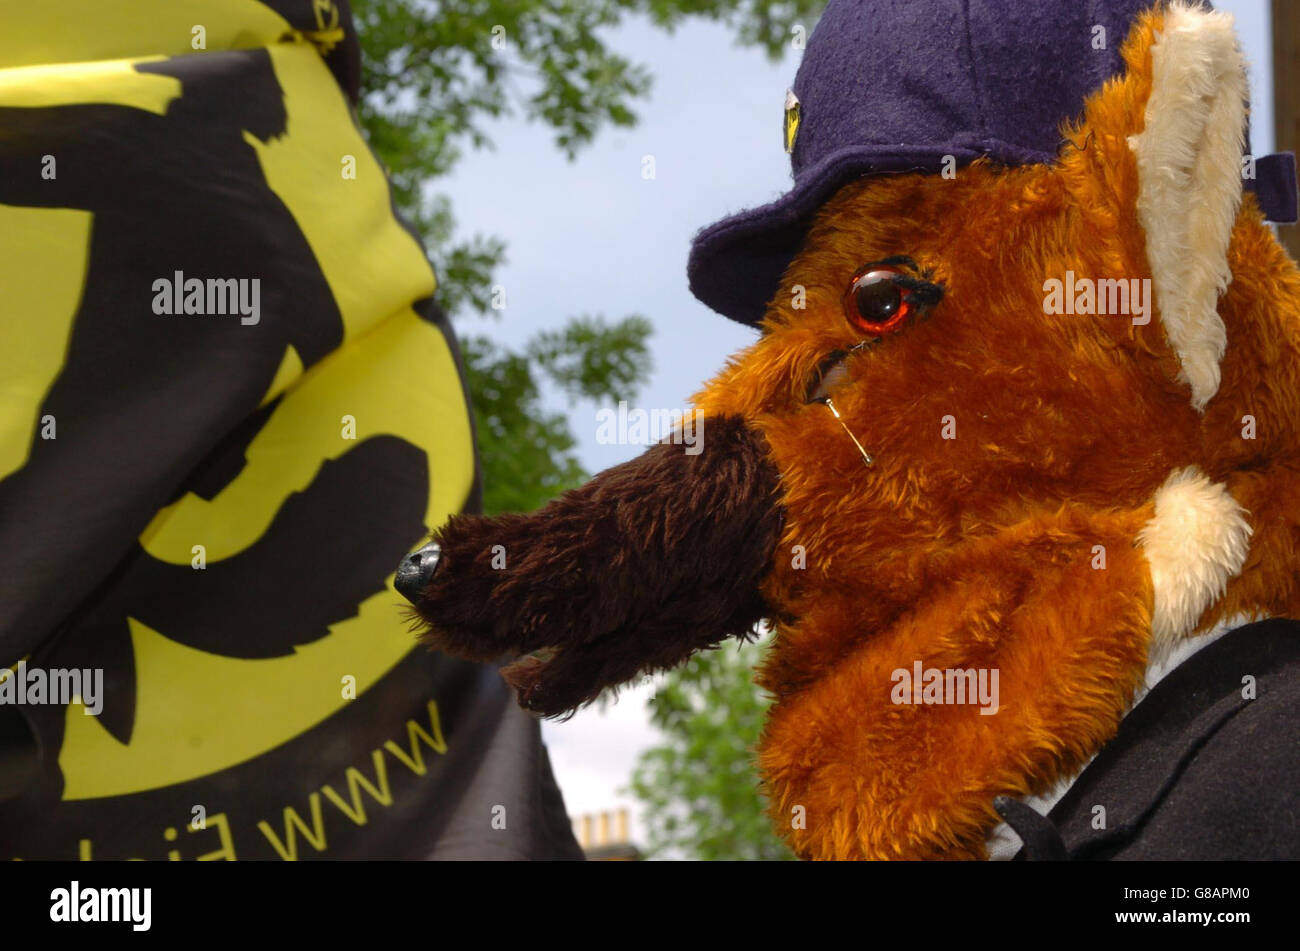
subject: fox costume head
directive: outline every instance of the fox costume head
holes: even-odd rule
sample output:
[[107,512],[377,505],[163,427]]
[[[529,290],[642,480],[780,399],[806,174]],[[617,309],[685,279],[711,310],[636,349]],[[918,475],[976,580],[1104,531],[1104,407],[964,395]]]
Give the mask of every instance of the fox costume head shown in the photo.
[[[523,656],[505,671],[524,707],[549,717],[574,709],[608,686],[670,666],[768,619],[775,635],[757,680],[774,698],[757,754],[774,824],[798,855],[815,858],[983,858],[997,796],[1037,794],[1077,772],[1114,734],[1149,666],[1188,638],[1231,616],[1300,615],[1300,276],[1243,186],[1247,85],[1230,16],[1178,3],[1134,17],[1120,50],[1120,66],[1063,126],[1053,160],[1009,165],[983,155],[950,174],[908,173],[854,176],[819,205],[761,318],[761,335],[695,397],[696,456],[667,441],[529,515],[456,516],[398,571],[433,646],[471,659]],[[985,672],[979,702],[929,703],[905,675],[921,670]]]

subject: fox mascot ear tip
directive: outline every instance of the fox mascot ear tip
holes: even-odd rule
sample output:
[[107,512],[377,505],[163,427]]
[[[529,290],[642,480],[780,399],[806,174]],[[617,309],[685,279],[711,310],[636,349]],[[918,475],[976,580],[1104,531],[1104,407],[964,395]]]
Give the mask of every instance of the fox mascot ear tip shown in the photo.
[[[1139,228],[1148,263],[1162,335],[1178,361],[1178,380],[1188,387],[1191,407],[1202,413],[1219,389],[1228,336],[1217,303],[1232,279],[1228,250],[1244,199],[1248,92],[1247,65],[1236,37],[1233,15],[1182,1],[1156,6],[1136,22],[1122,48],[1127,70],[1091,95],[1072,137],[1101,143],[1097,158],[1089,164],[1090,174],[1108,179],[1106,188],[1090,193],[1090,201],[1111,193],[1118,202],[1116,226]],[[1065,165],[1078,167],[1089,162],[1083,155],[1066,153]]]
[[1226,332],[1218,311],[1218,297],[1232,279],[1227,253],[1243,194],[1242,162],[1246,143],[1248,88],[1245,61],[1237,42],[1232,15],[1177,2],[1166,9],[1160,32],[1151,46],[1151,90],[1145,105],[1143,129],[1130,140],[1137,162],[1139,183],[1138,216],[1147,237],[1146,245],[1162,326],[1182,365],[1182,378],[1191,389],[1193,407],[1202,412],[1220,384],[1219,365],[1226,347]]

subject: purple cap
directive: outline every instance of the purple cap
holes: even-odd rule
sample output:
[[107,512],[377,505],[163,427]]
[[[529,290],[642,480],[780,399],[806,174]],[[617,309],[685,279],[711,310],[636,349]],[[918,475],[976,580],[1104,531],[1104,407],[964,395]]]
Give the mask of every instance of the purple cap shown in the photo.
[[[757,326],[820,206],[851,178],[886,173],[939,171],[946,160],[962,165],[982,156],[1009,166],[1057,161],[1063,121],[1079,116],[1086,97],[1123,68],[1119,49],[1136,17],[1154,4],[1147,0],[831,0],[808,42],[787,106],[786,134],[795,186],[776,202],[729,217],[702,230],[694,239],[687,270],[691,291],[705,304],[736,321]],[[1295,164],[1260,161],[1258,191],[1271,220],[1285,220],[1287,198],[1294,221]],[[1271,180],[1291,169],[1289,182]]]

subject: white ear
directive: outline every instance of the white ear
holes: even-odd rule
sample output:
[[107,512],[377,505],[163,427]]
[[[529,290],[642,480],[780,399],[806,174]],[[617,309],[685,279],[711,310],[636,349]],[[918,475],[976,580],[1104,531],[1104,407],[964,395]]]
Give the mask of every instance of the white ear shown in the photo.
[[1201,412],[1220,386],[1220,362],[1226,346],[1226,331],[1217,311],[1217,298],[1232,280],[1226,253],[1242,194],[1241,172],[1248,92],[1244,60],[1236,42],[1231,15],[1176,3],[1167,9],[1161,31],[1152,46],[1152,89],[1146,106],[1144,130],[1128,140],[1137,160],[1139,182],[1138,217],[1144,231],[1156,298],[1167,339],[1181,360],[1181,379],[1191,386],[1193,406]]

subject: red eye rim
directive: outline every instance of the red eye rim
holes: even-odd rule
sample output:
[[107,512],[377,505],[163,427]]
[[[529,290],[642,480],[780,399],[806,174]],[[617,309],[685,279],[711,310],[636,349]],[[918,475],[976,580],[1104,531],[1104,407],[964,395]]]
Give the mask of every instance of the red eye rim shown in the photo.
[[[849,323],[856,329],[869,336],[883,336],[899,330],[908,320],[914,310],[911,289],[901,285],[894,279],[906,276],[903,272],[891,266],[876,264],[865,266],[855,274],[842,298],[843,312]],[[856,296],[866,279],[878,275],[880,280],[889,280],[899,293],[898,311],[887,320],[878,322],[868,320],[860,312]]]

